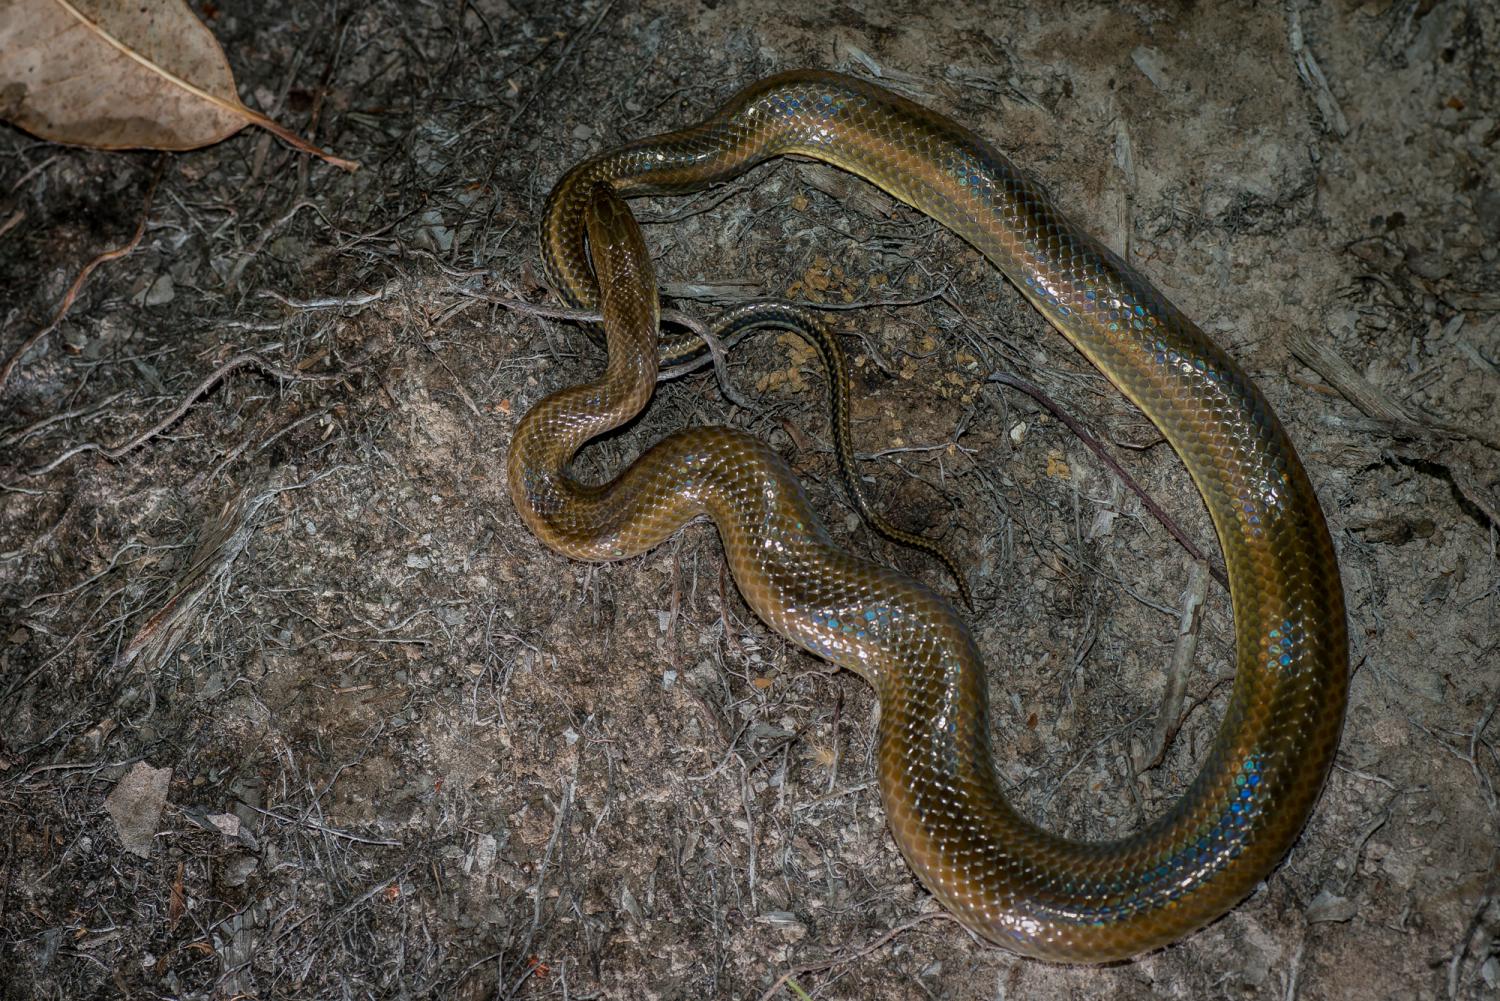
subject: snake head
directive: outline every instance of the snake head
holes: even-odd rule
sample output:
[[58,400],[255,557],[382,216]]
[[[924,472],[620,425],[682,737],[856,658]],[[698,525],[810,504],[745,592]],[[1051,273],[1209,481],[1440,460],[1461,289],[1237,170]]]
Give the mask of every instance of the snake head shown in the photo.
[[593,185],[586,208],[586,226],[589,242],[590,256],[598,283],[604,289],[612,285],[638,281],[654,289],[655,284],[649,256],[638,224],[626,204],[609,184],[601,182]]

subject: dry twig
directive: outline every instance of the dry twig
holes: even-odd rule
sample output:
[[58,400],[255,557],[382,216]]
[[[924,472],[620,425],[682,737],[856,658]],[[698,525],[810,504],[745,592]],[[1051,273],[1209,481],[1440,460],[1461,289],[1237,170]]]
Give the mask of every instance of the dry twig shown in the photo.
[[65,294],[51,321],[28,337],[0,367],[0,390],[3,390],[12,372],[24,356],[58,327],[71,308],[91,274],[101,265],[128,255],[138,246],[144,234],[155,193],[164,171],[167,157],[159,157],[151,180],[144,195],[140,218],[134,233],[126,243],[115,249],[102,253],[85,265]]
[[252,353],[243,353],[222,364],[190,390],[171,411],[151,426],[136,435],[114,445],[106,446],[95,443],[86,443],[72,447],[43,465],[24,471],[29,476],[40,476],[52,471],[70,459],[82,453],[96,452],[111,460],[116,460],[163,431],[181,417],[195,401],[231,372],[246,366],[255,366],[272,375],[288,381],[332,382],[345,378],[349,372],[326,374],[309,374],[282,368]]
[[1110,456],[1099,441],[1038,387],[1018,377],[1003,373],[995,373],[990,376],[991,380],[1018,389],[1034,399],[1071,430],[1140,500],[1149,513],[1172,535],[1194,560],[1209,567],[1209,573],[1228,591],[1228,580],[1224,573],[1210,564],[1207,556],[1197,547],[1133,477]]
[[1158,766],[1164,758],[1166,750],[1181,724],[1188,676],[1196,648],[1207,587],[1207,567],[1200,560],[1190,564],[1189,579],[1184,592],[1181,618],[1170,664],[1165,692],[1149,746],[1144,748],[1134,763],[1137,774]]

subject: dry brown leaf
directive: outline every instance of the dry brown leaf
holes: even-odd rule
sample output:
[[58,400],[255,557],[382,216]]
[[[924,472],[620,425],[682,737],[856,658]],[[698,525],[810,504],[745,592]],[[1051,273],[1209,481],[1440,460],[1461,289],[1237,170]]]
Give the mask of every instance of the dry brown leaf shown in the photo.
[[182,0],[0,0],[0,116],[45,139],[70,144],[103,148],[191,149],[221,141],[250,123],[261,126],[294,147],[352,171],[359,164],[330,155],[240,102],[227,58],[212,34]]
[[171,767],[157,769],[139,760],[118,782],[105,801],[105,809],[115,821],[117,832],[124,848],[144,858],[151,856],[159,822],[165,805],[173,771]]

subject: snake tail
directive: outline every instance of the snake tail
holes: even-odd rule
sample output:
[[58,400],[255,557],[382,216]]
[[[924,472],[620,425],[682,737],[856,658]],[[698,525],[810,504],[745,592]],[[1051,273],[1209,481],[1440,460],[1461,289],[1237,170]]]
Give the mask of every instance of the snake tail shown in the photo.
[[974,608],[968,581],[956,557],[940,544],[894,524],[873,502],[860,477],[851,428],[850,375],[845,354],[833,329],[817,311],[795,302],[778,299],[754,299],[727,308],[709,324],[710,334],[730,345],[752,331],[767,329],[789,330],[815,349],[824,368],[828,391],[835,454],[846,492],[863,521],[885,539],[907,548],[923,552],[940,563],[953,580],[964,607]]

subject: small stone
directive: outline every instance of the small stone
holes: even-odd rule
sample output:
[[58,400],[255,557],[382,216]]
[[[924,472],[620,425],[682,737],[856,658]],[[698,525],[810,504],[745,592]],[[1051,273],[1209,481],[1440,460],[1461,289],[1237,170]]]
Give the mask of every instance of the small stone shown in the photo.
[[1306,920],[1310,923],[1334,922],[1339,923],[1346,922],[1352,919],[1358,910],[1356,903],[1349,899],[1335,894],[1325,888],[1321,890],[1307,909]]
[[1450,268],[1435,251],[1420,251],[1411,247],[1407,252],[1405,257],[1406,265],[1413,273],[1422,278],[1430,280],[1436,280],[1446,276],[1449,272]]
[[143,292],[142,299],[143,304],[147,306],[155,306],[164,305],[171,302],[175,299],[175,284],[170,273],[164,273]]
[[232,812],[223,814],[210,815],[205,818],[227,837],[238,837],[241,826],[241,818]]
[[446,226],[441,212],[436,209],[429,209],[422,214],[419,220],[420,224],[417,233],[416,242],[428,249],[443,252],[451,251],[454,241],[454,231]]
[[494,836],[489,834],[483,834],[478,837],[474,848],[469,855],[466,861],[466,870],[473,875],[483,876],[492,871],[497,856],[498,842]]
[[253,855],[237,855],[224,867],[222,881],[225,886],[233,888],[243,886],[258,864],[257,858]]
[[771,911],[758,916],[757,921],[773,926],[785,940],[790,942],[799,940],[807,934],[807,926],[791,912],[783,911]]
[[1143,73],[1157,90],[1164,90],[1166,79],[1163,56],[1160,50],[1149,46],[1137,46],[1131,53],[1131,58],[1136,67]]

